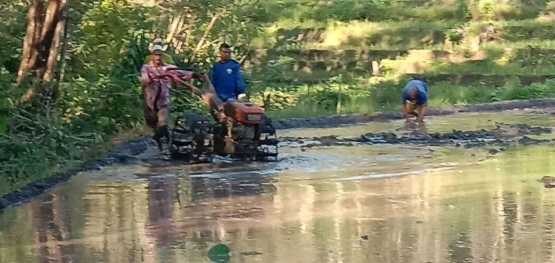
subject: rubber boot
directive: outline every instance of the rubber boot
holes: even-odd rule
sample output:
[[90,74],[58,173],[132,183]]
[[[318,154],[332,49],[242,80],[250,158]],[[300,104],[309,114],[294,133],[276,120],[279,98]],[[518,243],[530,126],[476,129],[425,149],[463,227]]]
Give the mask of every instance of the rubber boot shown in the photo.
[[169,130],[167,125],[165,125],[159,128],[159,133],[161,137],[165,137],[166,139],[166,143],[170,144],[169,143],[170,141]]
[[169,131],[167,125],[163,125],[165,126],[157,127],[156,129],[154,139],[157,142],[159,150],[162,152],[164,147],[161,141],[162,137],[165,137],[166,139],[166,143],[169,143]]
[[153,139],[156,143],[160,152],[161,150],[162,152],[163,148],[160,138],[161,140],[161,137],[157,128],[154,132],[154,135],[152,137]]

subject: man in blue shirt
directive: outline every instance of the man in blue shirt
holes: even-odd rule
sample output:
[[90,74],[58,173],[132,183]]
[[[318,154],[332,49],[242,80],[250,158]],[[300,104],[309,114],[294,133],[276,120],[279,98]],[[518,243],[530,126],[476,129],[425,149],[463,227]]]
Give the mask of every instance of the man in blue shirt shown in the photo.
[[427,86],[424,81],[419,79],[413,78],[406,84],[402,92],[402,98],[401,102],[402,106],[402,112],[407,122],[410,122],[410,115],[416,115],[417,117],[416,122],[422,122],[427,109]]
[[224,43],[219,48],[220,56],[221,60],[213,64],[211,71],[211,81],[219,98],[224,102],[230,99],[241,100],[245,97],[245,82],[241,72],[241,68],[239,62],[231,58],[231,52],[229,44]]

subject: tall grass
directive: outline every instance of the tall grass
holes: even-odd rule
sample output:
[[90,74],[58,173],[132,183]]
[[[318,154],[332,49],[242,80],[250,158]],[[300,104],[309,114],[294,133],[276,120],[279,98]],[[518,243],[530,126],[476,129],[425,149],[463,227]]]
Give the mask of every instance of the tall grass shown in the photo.
[[[336,108],[338,97],[329,98],[330,94],[337,96],[339,92],[332,90],[327,86],[320,87],[320,91],[309,93],[301,91],[294,102],[279,109],[268,109],[268,115],[274,118],[294,118],[320,116],[327,116],[339,113],[361,113],[365,114],[389,110],[395,110],[399,109],[402,88],[404,84],[392,81],[388,81],[380,84],[370,86],[362,85],[355,88],[360,91],[366,91],[362,93],[349,91],[342,94],[342,101],[340,111]],[[504,86],[498,87],[490,87],[482,85],[462,86],[457,86],[447,82],[434,83],[429,85],[429,107],[435,107],[481,103],[485,103],[508,100],[544,98],[555,98],[555,80],[548,80],[545,84],[535,83],[528,85],[521,85],[518,79],[513,78],[508,80]],[[329,103],[324,107],[317,102],[322,102],[323,94],[327,94]]]
[[[276,50],[312,50],[317,49],[326,50],[371,50],[369,51],[396,50],[425,49],[430,50],[444,50],[453,51],[452,46],[444,44],[422,44],[414,42],[412,43],[405,43],[393,45],[386,43],[379,43],[371,45],[367,44],[358,44],[342,43],[331,46],[316,42],[306,42],[293,45],[285,45],[273,48]],[[485,43],[482,47],[489,48],[497,48],[501,49],[506,48],[521,49],[525,49],[531,46],[535,48],[546,49],[555,49],[555,40],[547,39],[524,39],[526,40],[510,41],[505,41]],[[455,51],[462,50],[463,48],[459,46],[455,46]],[[260,47],[267,47],[263,45]]]
[[[412,20],[376,22],[354,20],[345,22],[334,20],[324,22],[315,20],[292,21],[286,20],[279,20],[267,27],[265,35],[255,41],[258,46],[277,48],[287,48],[287,46],[298,48],[312,48],[357,49],[361,48],[386,49],[434,48],[438,49],[451,48],[443,45],[447,38],[446,34],[452,29],[463,28],[467,31],[469,37],[476,36],[489,21],[477,21],[461,22],[450,20]],[[525,47],[529,45],[541,47],[552,47],[552,40],[555,36],[555,24],[548,20],[529,19],[509,21],[505,20],[492,22],[503,40],[492,45],[502,47]],[[296,38],[300,34],[304,34],[303,38],[297,41],[290,41],[276,40],[281,37],[290,38]]]
[[469,1],[465,0],[459,0],[397,1],[358,1],[354,0],[332,1],[296,1],[286,0],[281,2],[281,8],[269,5],[277,16],[298,23],[307,20],[313,20],[319,22],[324,22],[332,19],[340,21],[361,20],[384,21],[396,21],[419,20],[423,21],[452,20],[462,22],[469,20],[513,20],[534,19],[549,11],[553,10],[553,5],[546,4],[545,0],[496,1],[484,0]]

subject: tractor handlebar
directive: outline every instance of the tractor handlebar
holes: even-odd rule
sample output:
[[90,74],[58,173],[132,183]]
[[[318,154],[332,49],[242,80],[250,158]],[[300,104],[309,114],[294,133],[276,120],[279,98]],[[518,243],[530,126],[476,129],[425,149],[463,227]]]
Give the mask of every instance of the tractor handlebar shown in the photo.
[[152,79],[159,80],[159,79],[168,78],[168,77],[175,81],[180,80],[182,79],[174,73],[172,72],[178,70],[188,71],[192,72],[192,79],[198,79],[202,80],[205,75],[205,73],[194,72],[194,71],[186,69],[178,68],[171,68],[166,70],[173,73],[170,73],[162,74],[152,77]]
[[[164,73],[166,74],[162,74],[155,76],[152,77],[153,80],[160,80],[166,78],[170,78],[172,82],[184,87],[187,90],[197,95],[202,96],[203,92],[202,90],[195,87],[189,84],[182,78],[181,77],[174,73]],[[193,74],[192,78],[195,79],[201,79],[201,76],[205,73],[201,73],[193,72]],[[171,68],[173,69],[168,69],[168,71],[171,70],[181,70],[183,69],[175,68],[176,69]]]
[[205,76],[205,73],[202,73],[196,72],[192,69],[180,68],[175,67],[177,68],[171,68],[166,70],[168,71],[172,71],[179,70],[193,72],[193,74],[192,78],[195,79],[201,79],[204,74]]
[[172,79],[177,77],[177,76],[170,74],[159,74],[161,75],[152,76],[151,78],[154,80],[158,80],[166,78],[172,78]]
[[181,70],[185,71],[189,71],[194,72],[194,70],[190,69],[176,67],[174,68],[170,68],[166,70],[168,71]]

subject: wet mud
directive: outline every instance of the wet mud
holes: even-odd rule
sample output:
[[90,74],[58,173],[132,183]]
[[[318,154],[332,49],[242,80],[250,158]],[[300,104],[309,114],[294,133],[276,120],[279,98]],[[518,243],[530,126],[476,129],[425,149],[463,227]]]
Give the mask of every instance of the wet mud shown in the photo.
[[545,188],[555,188],[555,177],[551,176],[544,176],[539,180],[537,181],[543,183]]
[[363,144],[369,145],[378,144],[419,144],[433,146],[450,146],[467,148],[493,146],[500,147],[499,150],[494,149],[490,149],[490,153],[496,153],[505,149],[505,148],[520,145],[526,146],[533,145],[555,145],[555,139],[540,139],[528,137],[553,133],[550,127],[532,126],[525,124],[511,124],[497,123],[496,128],[488,130],[484,129],[469,131],[454,130],[447,133],[430,133],[417,129],[411,129],[408,133],[399,135],[392,132],[370,133],[359,136],[343,137],[336,136],[310,137],[301,138],[295,137],[282,137],[281,139],[285,144],[301,148],[310,148],[320,146],[355,146]]
[[[372,122],[386,122],[390,120],[396,120],[404,118],[399,111],[389,111],[369,115],[363,114],[350,114],[321,117],[307,118],[295,118],[279,120],[273,120],[273,125],[278,129],[311,128],[338,127],[337,126],[357,124]],[[437,109],[428,109],[426,116],[438,116],[453,115],[459,113],[469,113],[496,112],[512,110],[537,109],[555,107],[555,99],[536,99],[534,100],[504,101],[495,103],[475,104],[463,106],[454,106],[444,107]],[[555,114],[553,111],[546,111],[536,110],[534,114]]]
[[[264,175],[247,171],[230,173],[190,174],[175,172],[171,175],[152,172],[149,168],[121,165],[79,175],[29,203],[7,210],[0,215],[0,262],[78,262],[82,263],[159,262],[319,262],[404,262],[411,263],[434,262],[518,262],[543,263],[554,262],[555,256],[551,243],[555,237],[555,191],[544,187],[536,181],[555,172],[555,148],[543,146],[523,147],[477,163],[478,156],[469,158],[467,154],[477,149],[449,149],[448,160],[436,155],[429,159],[420,159],[420,152],[407,151],[407,147],[350,147],[318,148],[298,155],[307,157],[306,162],[278,163],[275,171]],[[140,177],[117,181],[112,179],[123,174],[134,174]],[[399,152],[388,151],[385,155],[376,154],[387,148],[398,148]],[[431,169],[446,166],[451,169]],[[437,153],[447,148],[438,148]]]
[[[0,197],[0,212],[11,206],[18,205],[42,194],[52,187],[67,180],[79,172],[94,170],[98,170],[102,167],[118,164],[135,163],[135,157],[154,145],[153,141],[147,137],[141,137],[134,140],[122,143],[117,146],[103,158],[82,164],[76,168],[64,173],[56,174],[50,177],[38,180],[18,190]],[[374,122],[384,122],[403,118],[399,112],[394,111],[368,115],[358,114],[311,118],[301,118],[273,120],[274,125],[278,130],[298,128],[323,128]],[[437,116],[452,115],[458,113],[504,111],[518,109],[538,109],[555,107],[555,99],[538,99],[532,100],[510,101],[495,103],[448,107],[437,109],[428,109],[427,116]],[[346,145],[359,142],[366,143],[421,143],[445,145],[450,143],[456,139],[445,139],[440,135],[432,134],[427,137],[410,136],[406,137],[395,137],[391,134],[367,134],[357,139],[325,138],[319,138],[320,144],[337,145]],[[489,138],[479,138],[484,135],[475,134],[474,141],[464,142],[464,145],[473,146],[484,145],[484,140]],[[526,144],[548,143],[544,140],[540,141],[522,136],[520,143]],[[534,114],[544,115],[553,113],[549,111],[535,110]],[[300,138],[290,138],[290,140],[297,140]],[[507,141],[500,144],[507,144]]]

